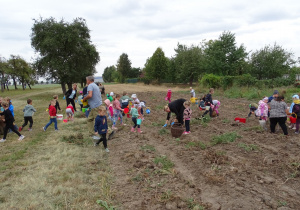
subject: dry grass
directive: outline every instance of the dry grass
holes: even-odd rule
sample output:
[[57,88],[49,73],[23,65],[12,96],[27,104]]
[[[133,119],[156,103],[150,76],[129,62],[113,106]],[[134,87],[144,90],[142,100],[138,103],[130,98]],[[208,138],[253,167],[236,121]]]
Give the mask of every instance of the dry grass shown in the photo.
[[[48,115],[46,109],[53,94],[60,92],[60,89],[43,91],[39,94],[35,92],[31,95],[17,95],[11,98],[15,107],[16,121],[19,127],[22,123],[23,116],[22,110],[26,102],[27,96],[33,98],[33,105],[39,111],[33,116],[34,120],[33,132],[28,132],[26,128],[21,133],[27,137],[21,142],[17,142],[17,135],[13,134],[9,134],[6,142],[0,145],[1,149],[0,159],[1,163],[0,172],[0,209],[96,209],[100,206],[95,202],[99,199],[112,203],[112,194],[110,187],[112,176],[109,166],[107,164],[109,155],[104,152],[103,147],[93,147],[92,141],[86,135],[86,118],[78,118],[72,123],[58,123],[59,132],[54,132],[53,124],[44,133],[41,128],[48,122]],[[85,144],[81,145],[67,143],[62,141],[62,136],[76,135],[82,132]],[[65,106],[65,102],[61,99],[59,100],[64,111]]]

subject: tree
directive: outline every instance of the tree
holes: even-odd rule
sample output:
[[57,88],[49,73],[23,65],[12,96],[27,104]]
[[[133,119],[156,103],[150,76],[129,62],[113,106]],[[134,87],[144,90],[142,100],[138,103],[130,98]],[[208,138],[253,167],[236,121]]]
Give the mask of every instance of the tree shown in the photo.
[[204,47],[205,63],[205,73],[212,73],[218,75],[230,76],[241,75],[246,72],[244,70],[245,60],[248,54],[244,46],[243,45],[237,46],[235,39],[235,35],[230,32],[224,32],[220,35],[218,40],[211,40],[205,43],[203,47]]
[[178,43],[177,47],[175,50],[176,54],[174,59],[174,63],[176,71],[177,80],[180,79],[182,83],[183,82],[189,82],[190,86],[196,78],[196,80],[197,80],[199,76],[203,71],[202,63],[203,59],[203,54],[202,49],[198,46],[191,45],[190,47],[185,46],[187,45],[182,45]]
[[129,76],[126,78],[138,78],[139,77],[141,73],[141,69],[140,68],[136,68],[134,67],[129,70],[131,71],[129,71],[127,76]]
[[65,93],[65,83],[70,87],[73,82],[82,82],[87,75],[92,75],[96,72],[95,69],[96,64],[101,60],[95,46],[91,43],[90,36],[90,31],[87,26],[85,20],[81,18],[76,18],[72,23],[68,23],[63,20],[57,22],[53,17],[45,19],[34,20],[34,24],[32,28],[31,41],[32,46],[38,54],[38,56],[35,61],[34,66],[38,71],[39,75],[46,77],[46,79],[51,79],[60,80],[61,82],[63,92]]
[[0,69],[1,85],[1,92],[4,92],[5,86],[6,85],[7,85],[7,89],[8,89],[8,85],[7,84],[9,79],[8,70],[8,64],[5,58],[4,57],[0,57]]
[[168,71],[168,58],[165,57],[163,50],[159,47],[158,47],[154,53],[151,58],[147,59],[145,66],[145,73],[146,73],[145,77],[149,80],[151,81],[156,80],[157,83],[161,83],[161,82],[165,77]]
[[290,68],[291,70],[292,65],[296,63],[296,62],[293,58],[293,53],[288,51],[284,49],[280,46],[275,43],[274,44],[273,46],[268,45],[263,48],[259,50],[258,50],[251,54],[250,63],[250,67],[251,67],[250,71],[251,75],[256,77],[256,78],[260,80],[263,79],[272,79],[283,76],[283,74],[289,73]]
[[106,67],[104,70],[104,73],[102,75],[104,82],[112,82],[115,81],[113,80],[118,78],[115,78],[114,78],[116,71],[116,67],[114,66],[108,66],[110,67]]
[[131,61],[129,59],[127,54],[125,53],[123,53],[120,57],[117,62],[117,71],[119,76],[118,81],[122,83],[124,83],[126,78],[128,78],[128,74],[131,69]]

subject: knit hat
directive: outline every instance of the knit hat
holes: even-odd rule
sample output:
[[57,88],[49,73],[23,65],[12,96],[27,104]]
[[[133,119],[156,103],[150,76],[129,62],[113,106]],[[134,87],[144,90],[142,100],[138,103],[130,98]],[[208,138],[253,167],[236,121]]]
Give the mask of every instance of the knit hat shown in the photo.
[[110,104],[110,100],[109,99],[105,99],[104,102],[108,107]]
[[110,92],[110,96],[114,96],[114,93],[112,92]]
[[137,98],[137,95],[136,94],[132,94],[131,97],[132,98]]
[[293,97],[291,98],[295,99],[299,99],[299,95],[293,95]]
[[268,101],[268,97],[264,97],[263,100],[264,101]]
[[274,90],[274,91],[273,95],[278,94],[279,94],[279,91],[278,90]]

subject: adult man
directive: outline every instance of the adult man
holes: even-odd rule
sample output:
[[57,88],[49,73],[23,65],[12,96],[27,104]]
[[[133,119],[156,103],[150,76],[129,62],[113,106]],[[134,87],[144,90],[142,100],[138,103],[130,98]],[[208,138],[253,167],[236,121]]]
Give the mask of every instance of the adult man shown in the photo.
[[88,104],[89,104],[91,110],[88,117],[87,122],[88,127],[90,135],[94,136],[94,121],[96,117],[98,114],[98,110],[102,102],[101,94],[99,88],[94,82],[94,78],[93,76],[89,76],[85,78],[88,85],[87,90],[88,94],[83,98],[83,102],[84,101],[88,100]]

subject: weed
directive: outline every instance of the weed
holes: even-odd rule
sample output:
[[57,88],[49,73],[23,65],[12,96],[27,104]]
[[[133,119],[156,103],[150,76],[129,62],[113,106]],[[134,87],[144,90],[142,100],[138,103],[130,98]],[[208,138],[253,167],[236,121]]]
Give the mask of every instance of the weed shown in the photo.
[[193,209],[198,210],[204,210],[204,207],[196,203],[193,198],[189,198],[188,200],[187,198],[187,204],[189,209],[192,209],[195,210]]
[[253,144],[250,144],[240,143],[239,142],[238,147],[242,148],[246,151],[248,152],[251,151],[255,151],[259,150],[259,147],[257,145]]
[[116,208],[112,206],[109,206],[107,202],[102,200],[97,200],[97,202],[100,206],[105,208],[107,210],[115,210]]
[[243,131],[255,131],[259,132],[264,131],[262,127],[260,126],[253,126],[251,127],[243,128]]
[[61,139],[61,141],[69,143],[72,143],[78,145],[83,145],[87,143],[87,140],[84,139],[82,134],[80,133],[76,134],[72,134],[68,136],[63,136]]
[[143,180],[143,176],[142,178],[141,174],[139,174],[137,175],[131,179],[132,181],[139,182]]
[[159,157],[155,157],[154,162],[154,163],[158,165],[161,164],[161,165],[163,169],[168,171],[170,169],[173,167],[174,167],[174,163],[173,163],[165,156],[161,156]]
[[222,123],[229,123],[231,121],[229,119],[225,118],[222,120]]
[[202,150],[206,149],[206,145],[202,142],[201,141],[198,141],[194,142],[188,142],[185,147],[187,148],[194,147],[198,147],[202,149]]
[[287,206],[287,202],[285,201],[278,201],[278,207]]
[[168,190],[165,192],[163,192],[160,198],[162,199],[160,200],[167,201],[165,200],[170,200],[172,198],[173,194],[171,191],[172,190]]
[[150,145],[144,145],[140,148],[143,150],[148,151],[155,151],[156,150],[154,146]]
[[158,105],[154,108],[157,110],[163,110],[164,106],[162,105]]
[[168,134],[170,132],[166,129],[163,128],[159,130],[159,134],[161,135]]
[[235,132],[228,132],[230,133],[221,134],[223,135],[213,136],[213,137],[211,141],[211,145],[213,146],[217,144],[225,144],[230,142],[234,142],[237,138],[241,138],[241,136],[240,136]]

